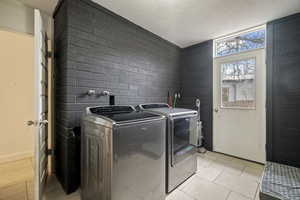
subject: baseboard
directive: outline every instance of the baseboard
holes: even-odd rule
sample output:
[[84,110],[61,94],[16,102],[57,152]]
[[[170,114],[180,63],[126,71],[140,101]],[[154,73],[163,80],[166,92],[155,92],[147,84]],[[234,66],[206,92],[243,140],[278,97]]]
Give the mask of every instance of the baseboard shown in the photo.
[[0,164],[2,163],[15,161],[24,159],[28,158],[32,158],[34,156],[34,152],[22,152],[18,153],[15,153],[13,154],[0,156]]

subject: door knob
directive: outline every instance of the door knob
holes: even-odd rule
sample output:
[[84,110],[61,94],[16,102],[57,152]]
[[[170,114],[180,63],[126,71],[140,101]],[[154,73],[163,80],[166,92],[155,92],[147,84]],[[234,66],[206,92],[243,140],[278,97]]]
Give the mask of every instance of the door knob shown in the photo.
[[27,126],[32,126],[36,124],[36,122],[32,120],[28,120],[30,121],[27,121]]
[[218,110],[220,109],[216,108],[213,110],[217,113],[220,111]]
[[41,125],[45,125],[48,124],[48,120],[43,120],[39,122],[31,120],[27,121],[27,126],[36,126],[37,124]]

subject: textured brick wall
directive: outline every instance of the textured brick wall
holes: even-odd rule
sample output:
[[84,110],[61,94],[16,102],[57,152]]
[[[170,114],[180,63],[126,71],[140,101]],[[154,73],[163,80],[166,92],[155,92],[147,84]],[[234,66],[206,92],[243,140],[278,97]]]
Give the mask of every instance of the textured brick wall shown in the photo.
[[68,128],[79,125],[81,113],[86,106],[108,105],[108,97],[90,96],[84,94],[90,89],[94,89],[99,93],[104,90],[108,90],[116,95],[116,104],[136,104],[150,102],[166,102],[168,91],[174,92],[180,90],[180,48],[168,42],[111,12],[87,0],[65,0],[54,16],[55,24],[55,45],[56,87],[55,91],[56,101],[56,131],[61,132]]
[[300,148],[299,144],[300,138],[300,125],[299,121],[300,115],[300,80],[299,82],[300,73],[300,13],[272,21],[267,24],[267,92],[267,105],[266,109],[267,113],[267,135],[266,140],[267,160],[269,161],[300,167]]
[[204,144],[207,149],[212,150],[212,95],[213,59],[213,40],[205,42],[189,47],[182,50],[182,58],[181,62],[182,68],[182,101],[180,102],[180,106],[195,109],[195,102],[196,98],[199,98],[201,102],[201,109],[200,113],[203,124],[203,131],[205,139],[205,144]]

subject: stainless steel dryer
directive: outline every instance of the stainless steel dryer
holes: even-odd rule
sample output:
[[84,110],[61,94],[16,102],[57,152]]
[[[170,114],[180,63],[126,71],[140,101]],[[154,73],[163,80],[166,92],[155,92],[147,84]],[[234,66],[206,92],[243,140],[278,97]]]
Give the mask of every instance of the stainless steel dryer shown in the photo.
[[165,132],[166,122],[165,117],[157,114],[142,112],[137,112],[132,106],[108,106],[106,107],[97,107],[87,108],[85,116],[82,119],[82,154],[81,167],[82,173],[81,194],[83,200],[165,200],[165,194]]
[[166,191],[170,192],[180,185],[182,183],[196,172],[197,168],[196,151],[197,153],[198,137],[199,135],[197,131],[197,111],[188,109],[176,108],[171,108],[166,104],[155,103],[157,104],[142,104],[136,107],[139,109],[147,111],[147,112],[160,114],[167,117],[167,158],[167,176]]

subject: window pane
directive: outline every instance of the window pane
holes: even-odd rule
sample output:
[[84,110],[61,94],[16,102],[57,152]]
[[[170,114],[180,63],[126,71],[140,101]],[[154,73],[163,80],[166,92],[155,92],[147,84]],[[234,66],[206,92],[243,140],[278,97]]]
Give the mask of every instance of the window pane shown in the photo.
[[246,51],[265,47],[265,29],[261,29],[263,30],[258,30],[251,32],[239,35],[239,36],[229,39],[221,41],[216,42],[215,46],[216,50],[216,57],[230,55],[232,54]]
[[255,74],[256,62],[254,58],[227,63],[221,64],[221,107],[226,108],[255,108]]

